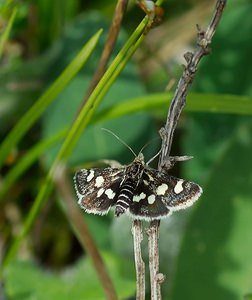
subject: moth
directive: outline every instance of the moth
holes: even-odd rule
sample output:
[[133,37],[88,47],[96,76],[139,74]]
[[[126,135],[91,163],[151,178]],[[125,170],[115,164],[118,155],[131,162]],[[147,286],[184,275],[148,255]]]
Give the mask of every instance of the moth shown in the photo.
[[115,216],[118,217],[127,212],[134,219],[150,220],[159,219],[169,216],[172,212],[189,207],[199,198],[202,193],[202,189],[198,184],[169,175],[166,169],[161,170],[154,169],[144,162],[144,157],[141,152],[130,164],[126,166],[101,168],[83,169],[77,171],[74,177],[75,187],[78,198],[78,203],[86,212],[96,214],[103,215],[107,214],[111,207],[115,207]]

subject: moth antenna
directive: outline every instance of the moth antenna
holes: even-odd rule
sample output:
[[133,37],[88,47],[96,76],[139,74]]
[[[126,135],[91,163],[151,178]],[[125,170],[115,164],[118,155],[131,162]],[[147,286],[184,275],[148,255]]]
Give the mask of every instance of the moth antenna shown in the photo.
[[155,140],[159,138],[157,137],[154,138],[148,142],[143,146],[139,152],[140,153],[142,153],[145,148]]
[[156,157],[160,155],[161,151],[161,148],[146,164],[146,165],[150,165],[148,164],[151,163]]
[[133,149],[124,141],[120,138],[113,132],[108,129],[104,128],[100,128],[105,131],[106,131],[112,135],[124,145],[130,150],[135,157],[137,157],[137,156]]

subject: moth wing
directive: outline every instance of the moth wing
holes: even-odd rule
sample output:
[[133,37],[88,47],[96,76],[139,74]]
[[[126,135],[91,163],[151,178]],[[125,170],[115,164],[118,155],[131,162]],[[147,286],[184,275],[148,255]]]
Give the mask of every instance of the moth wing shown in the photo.
[[78,203],[86,212],[90,213],[103,215],[107,213],[111,207],[116,203],[116,193],[118,190],[123,174],[123,170],[118,168],[107,168],[103,169],[96,168],[92,169],[82,169],[77,171],[74,177],[75,187],[78,198]]
[[174,211],[186,208],[190,206],[200,197],[202,190],[198,184],[174,177],[162,171],[148,168],[143,174],[142,179],[137,188],[131,204],[130,205],[129,212],[134,218],[150,220],[155,219],[160,219],[169,215]]
[[[159,172],[158,177],[158,181],[162,184],[156,189],[156,193],[161,194],[162,200],[171,210],[178,210],[187,208],[194,204],[202,194],[202,188],[197,184],[193,182],[182,179],[169,175],[164,172]],[[169,187],[165,190],[161,188],[165,186],[165,185],[165,184]]]
[[133,219],[152,220],[156,219],[160,219],[167,216],[171,213],[170,209],[159,199],[157,197],[154,202],[150,204],[147,199],[148,198],[142,199],[139,202],[135,201],[133,196],[133,200],[130,205],[129,209],[129,213]]

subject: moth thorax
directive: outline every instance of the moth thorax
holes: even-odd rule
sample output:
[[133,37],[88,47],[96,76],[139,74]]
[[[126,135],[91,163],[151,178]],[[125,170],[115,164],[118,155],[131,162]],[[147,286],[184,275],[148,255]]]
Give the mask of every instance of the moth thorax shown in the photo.
[[120,188],[119,194],[117,200],[115,210],[115,216],[117,216],[117,217],[124,213],[129,207],[131,202],[132,202],[135,188],[137,183],[136,182],[135,183],[133,178],[127,178],[123,183]]
[[127,171],[126,169],[126,174],[128,178],[131,178],[134,182],[138,182],[142,176],[143,171],[144,169],[144,165],[139,161],[137,161],[128,166]]

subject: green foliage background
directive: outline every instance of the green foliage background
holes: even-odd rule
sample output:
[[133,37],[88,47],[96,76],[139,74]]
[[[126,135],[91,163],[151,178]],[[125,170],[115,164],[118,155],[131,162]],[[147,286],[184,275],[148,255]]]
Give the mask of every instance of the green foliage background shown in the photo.
[[[80,104],[96,67],[106,39],[106,35],[116,2],[92,1],[40,1],[4,1],[0,4],[1,20],[3,24],[0,46],[1,69],[0,74],[0,118],[1,132],[0,159],[2,163],[0,183],[0,248],[4,289],[0,288],[0,298],[19,299],[104,299],[104,294],[90,259],[80,246],[65,215],[57,189],[50,193],[46,189],[53,186],[51,179],[53,167],[59,156],[59,149],[80,132],[82,124],[77,125],[66,133],[76,116]],[[161,270],[168,278],[163,287],[163,299],[225,299],[249,299],[252,289],[252,241],[251,237],[252,217],[252,164],[251,160],[252,146],[252,106],[251,48],[252,6],[250,2],[230,0],[212,44],[212,54],[204,59],[200,67],[177,131],[173,147],[174,155],[193,155],[194,159],[175,167],[172,174],[200,183],[205,192],[193,208],[173,215],[168,219],[161,222],[160,245]],[[65,151],[71,154],[67,159],[69,179],[73,176],[74,170],[81,167],[90,167],[99,159],[115,159],[128,164],[132,159],[131,153],[113,137],[99,129],[105,126],[125,140],[137,152],[148,142],[158,136],[158,130],[165,121],[168,104],[174,91],[162,93],[172,74],[181,75],[181,67],[174,57],[167,62],[169,72],[165,76],[162,67],[146,77],[140,75],[149,62],[147,58],[143,65],[135,58],[129,62],[98,105],[94,116],[86,121],[88,126],[79,137],[75,149],[65,147]],[[107,266],[120,299],[134,299],[135,280],[130,219],[123,217],[115,220],[112,213],[105,217],[82,214],[87,223]],[[131,2],[111,61],[126,43],[129,36],[141,20],[141,11]],[[200,5],[195,1],[178,2],[164,1],[167,23]],[[157,152],[160,143],[158,138],[143,151],[147,159]],[[38,212],[33,214],[34,203],[38,203]],[[147,262],[147,245],[143,250]],[[24,122],[15,126],[25,116]],[[105,32],[98,32],[101,27]],[[12,136],[10,132],[16,130]]]

